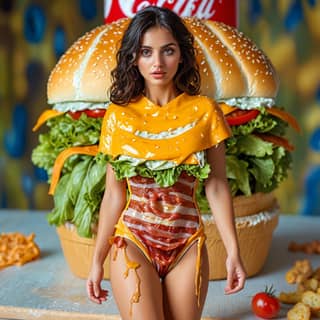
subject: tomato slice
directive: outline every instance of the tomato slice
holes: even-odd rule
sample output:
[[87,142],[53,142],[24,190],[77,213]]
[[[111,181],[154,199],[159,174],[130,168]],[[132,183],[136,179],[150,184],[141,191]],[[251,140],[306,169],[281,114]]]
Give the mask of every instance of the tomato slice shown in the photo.
[[289,113],[276,107],[269,107],[271,108],[266,108],[266,111],[270,114],[274,116],[279,118],[288,123],[299,133],[301,132],[301,129],[298,122],[295,118],[294,116],[293,116]]
[[78,120],[83,112],[84,113],[89,117],[94,118],[104,117],[106,110],[104,109],[92,109],[94,110],[88,109],[84,109],[86,110],[76,111],[75,112],[69,111],[68,113],[74,120]]
[[84,111],[88,117],[96,118],[103,117],[104,117],[106,110],[107,109],[96,109],[92,110],[90,109],[86,109],[88,110],[84,110]]
[[288,140],[282,137],[277,136],[269,134],[257,133],[255,133],[255,135],[265,141],[270,142],[278,146],[281,146],[285,148],[285,149],[289,151],[292,151],[296,148],[288,142]]
[[226,116],[226,119],[229,125],[232,126],[244,124],[254,119],[259,115],[260,111],[255,109],[251,110],[243,110],[237,109]]
[[80,117],[82,113],[82,111],[78,111],[74,112],[70,111],[68,113],[74,120],[78,120]]

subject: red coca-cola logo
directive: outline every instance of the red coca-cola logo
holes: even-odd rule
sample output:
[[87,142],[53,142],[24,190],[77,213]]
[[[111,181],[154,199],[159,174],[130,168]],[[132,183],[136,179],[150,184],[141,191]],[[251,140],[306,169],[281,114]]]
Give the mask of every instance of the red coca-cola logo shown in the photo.
[[189,17],[193,16],[202,19],[207,19],[224,22],[229,25],[237,27],[238,21],[237,0],[147,0],[104,0],[104,11],[105,23],[109,23],[124,17],[132,17],[140,10],[148,6],[153,5],[161,7],[165,7],[170,9],[182,17]]

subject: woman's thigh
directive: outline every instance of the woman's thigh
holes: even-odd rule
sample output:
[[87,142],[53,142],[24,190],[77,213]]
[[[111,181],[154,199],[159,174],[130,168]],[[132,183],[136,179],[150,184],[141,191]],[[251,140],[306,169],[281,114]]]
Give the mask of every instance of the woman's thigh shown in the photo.
[[[127,244],[126,249],[118,248],[116,260],[110,259],[110,279],[112,287],[112,291],[121,315],[121,319],[126,320],[139,320],[143,319],[154,320],[164,320],[162,289],[162,286],[158,275],[155,269],[138,248],[132,243],[126,240]],[[125,255],[126,252],[127,256],[131,263],[137,263],[140,265],[136,270],[132,269],[127,270],[127,261]],[[111,253],[111,257],[114,255],[115,246],[112,246]],[[136,302],[131,302],[136,299]]]
[[195,282],[196,272],[197,246],[195,242],[178,263],[167,275],[164,280],[163,286],[165,317],[166,320],[196,320],[200,319],[207,293],[208,288],[209,266],[207,251],[206,247],[203,246],[201,254],[201,266],[200,270],[201,278],[200,296],[198,302],[198,297],[196,294],[196,286]]

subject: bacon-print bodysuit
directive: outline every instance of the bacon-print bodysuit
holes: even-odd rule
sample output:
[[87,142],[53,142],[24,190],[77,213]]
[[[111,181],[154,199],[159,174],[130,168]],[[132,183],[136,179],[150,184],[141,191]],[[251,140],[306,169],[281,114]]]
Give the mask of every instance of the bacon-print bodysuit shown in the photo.
[[124,234],[117,228],[121,229],[120,224],[117,225],[115,236],[120,235],[133,241],[143,252],[148,259],[155,267],[160,277],[164,277],[176,263],[194,241],[203,236],[202,229],[202,225],[194,198],[196,179],[192,176],[182,173],[176,183],[170,187],[161,187],[155,183],[153,179],[136,176],[128,179],[130,194],[128,204],[121,217],[121,222],[126,228],[130,230],[130,234]]

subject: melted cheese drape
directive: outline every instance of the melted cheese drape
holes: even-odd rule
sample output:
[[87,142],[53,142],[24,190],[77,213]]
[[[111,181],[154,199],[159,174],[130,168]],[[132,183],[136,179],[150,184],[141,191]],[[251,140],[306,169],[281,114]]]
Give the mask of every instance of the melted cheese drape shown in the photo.
[[128,104],[127,106],[110,105],[103,120],[99,151],[115,157],[123,155],[149,160],[168,160],[173,161],[178,164],[185,163],[195,163],[191,160],[193,154],[198,151],[204,150],[217,144],[231,135],[231,131],[225,121],[221,110],[213,100],[203,96],[190,96],[186,94],[182,94],[163,106],[157,106],[143,96],[136,102]]

